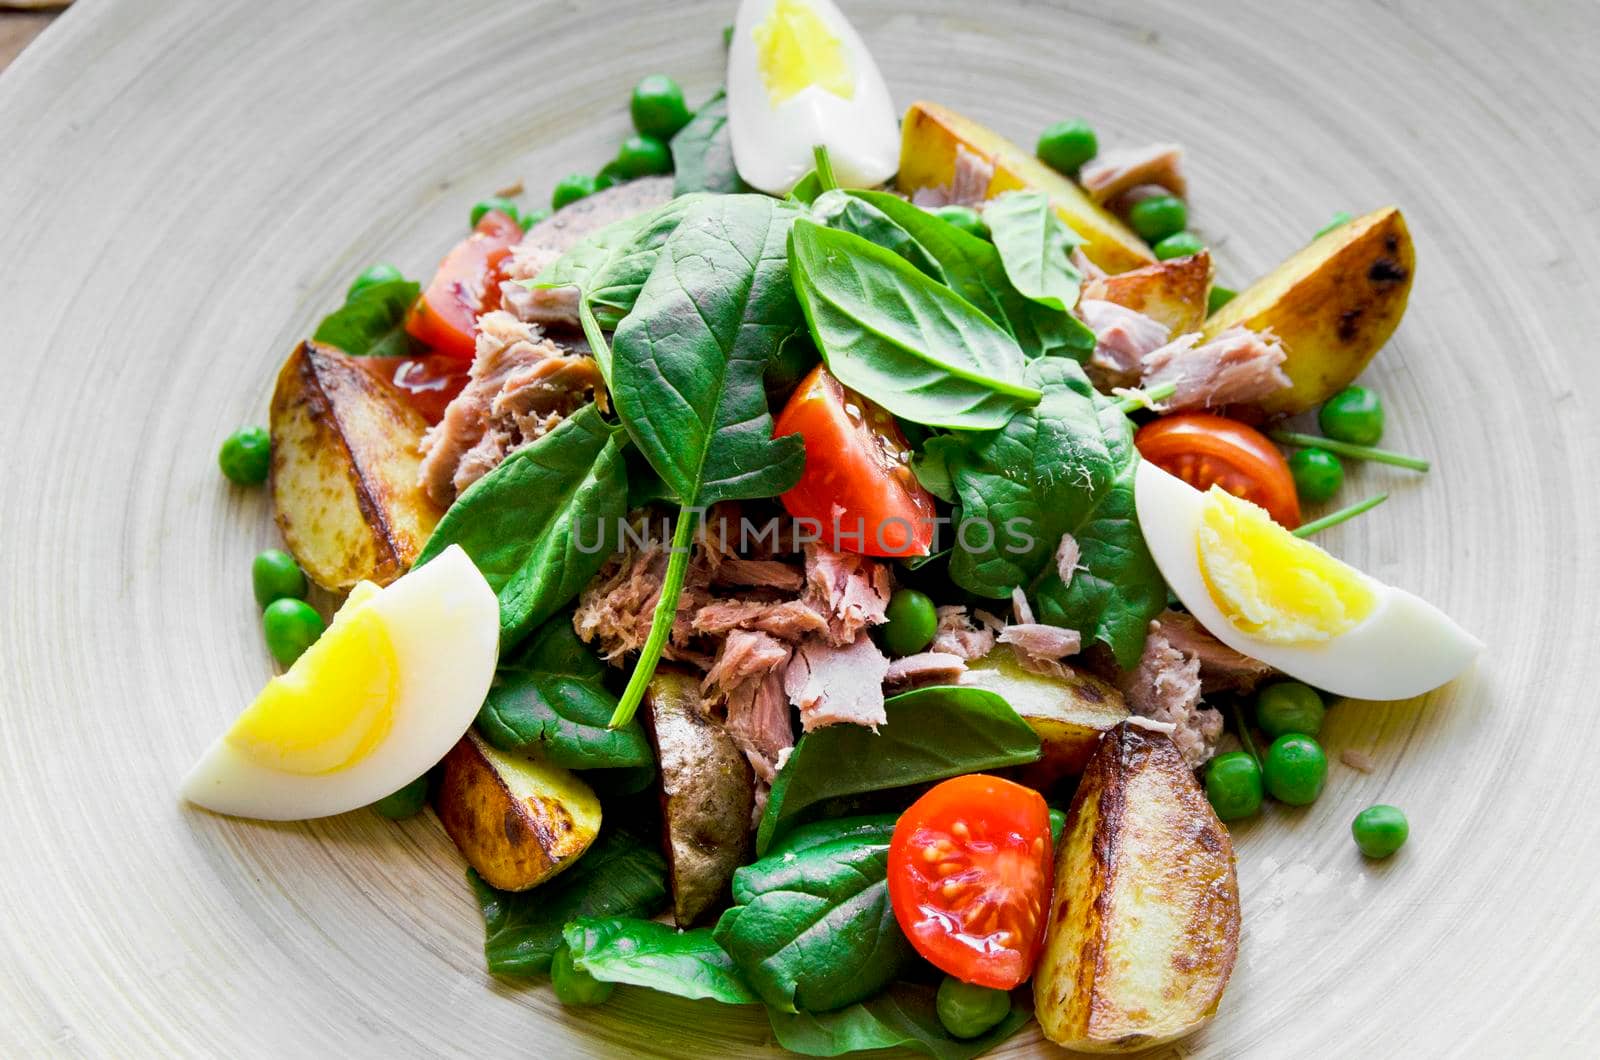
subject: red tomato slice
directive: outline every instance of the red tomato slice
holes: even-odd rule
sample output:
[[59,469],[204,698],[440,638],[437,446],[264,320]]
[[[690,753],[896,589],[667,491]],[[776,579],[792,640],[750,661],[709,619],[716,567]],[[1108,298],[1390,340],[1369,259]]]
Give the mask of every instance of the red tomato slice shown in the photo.
[[499,210],[485,213],[471,235],[450,251],[440,264],[432,280],[408,314],[406,328],[413,337],[442,354],[470,361],[474,355],[477,316],[499,305],[500,265],[524,234],[516,222]]
[[366,369],[397,388],[430,425],[439,423],[450,401],[461,392],[469,378],[468,364],[457,358],[438,354],[430,354],[420,357],[363,357],[355,359]]
[[1245,424],[1209,413],[1185,413],[1159,418],[1140,428],[1135,437],[1136,446],[1144,458],[1202,491],[1214,484],[1265,509],[1273,519],[1290,530],[1300,525],[1301,519],[1297,493],[1287,461],[1269,438]]
[[1047,804],[1036,791],[997,777],[975,774],[950,779],[935,786],[901,816],[891,840],[887,872],[891,902],[897,921],[918,952],[941,970],[968,982],[999,989],[1012,989],[1030,976],[1040,953],[1053,883],[1053,853]]
[[805,442],[805,469],[798,484],[780,498],[793,516],[817,522],[824,541],[837,550],[876,556],[927,556],[935,531],[933,498],[916,480],[910,465],[910,447],[891,414],[841,385],[821,364],[804,379],[775,421],[774,437],[799,433]]

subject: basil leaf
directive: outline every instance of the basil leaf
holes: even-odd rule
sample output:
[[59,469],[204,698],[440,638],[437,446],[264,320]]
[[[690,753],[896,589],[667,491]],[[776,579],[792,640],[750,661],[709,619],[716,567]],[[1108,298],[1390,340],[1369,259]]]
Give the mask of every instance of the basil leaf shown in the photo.
[[817,222],[839,231],[850,232],[900,256],[930,278],[940,283],[946,283],[943,267],[903,228],[872,204],[859,197],[841,190],[832,190],[821,195],[812,203],[812,216]]
[[421,566],[451,544],[460,544],[499,596],[502,645],[511,645],[574,599],[617,547],[619,520],[626,516],[627,484],[622,461],[622,443],[605,424],[596,408],[589,404],[530,445],[514,453],[493,470],[470,486],[445,513],[415,563]]
[[892,981],[916,958],[898,925],[888,897],[886,875],[891,827],[878,826],[874,831],[795,849],[785,847],[734,873],[733,890],[736,905],[723,913],[713,935],[763,1001],[783,1011],[832,1009],[867,998]]
[[1057,311],[1070,312],[1078,302],[1081,276],[1070,260],[1071,250],[1082,241],[1060,219],[1046,195],[1032,191],[1015,191],[1002,194],[985,205],[984,217],[1006,273],[1015,288],[1029,299]]
[[[877,732],[855,725],[827,726],[803,735],[773,782],[757,835],[757,852],[764,855],[780,832],[806,809],[826,799],[907,786],[963,774],[1033,762],[1040,756],[1040,742],[1033,730],[997,693],[969,686],[935,686],[898,694],[885,701],[886,721]],[[851,769],[839,769],[840,762],[852,763]]]
[[[1097,395],[1078,366],[1058,357],[1030,364],[1029,377],[1045,391],[1044,400],[997,431],[964,437],[962,448],[944,452],[965,516],[993,527],[1025,527],[1024,533],[995,532],[980,548],[955,550],[949,575],[958,586],[980,596],[1001,599],[1021,585],[1034,597],[1041,620],[1079,630],[1085,639],[1106,642],[1124,668],[1133,668],[1142,651],[1149,621],[1165,607],[1166,588],[1138,526],[1134,500],[1134,474],[1138,459],[1131,424],[1114,403]],[[1073,533],[1080,550],[1079,571],[1063,586],[1053,556],[1064,533]]]
[[740,177],[733,159],[725,93],[720,89],[671,140],[670,146],[675,172],[675,193],[707,192],[731,194],[747,193],[752,190]]
[[831,372],[844,384],[903,418],[928,425],[972,430],[998,428],[1019,410],[1039,401],[1039,392],[1023,380],[1024,355],[1011,335],[950,289],[920,273],[903,258],[856,235],[802,220],[795,223],[789,238],[789,271],[813,338]]
[[709,928],[681,931],[669,925],[645,919],[613,917],[605,919],[581,918],[565,926],[564,939],[572,954],[574,967],[602,981],[634,985],[689,999],[709,999],[732,1005],[754,1004],[760,1000],[744,983],[731,958],[716,943]]
[[810,1056],[832,1057],[858,1051],[907,1048],[940,1060],[970,1060],[987,1052],[1022,1029],[1031,1017],[1026,991],[1013,992],[1011,1010],[997,1026],[974,1039],[958,1039],[947,1033],[937,1015],[936,989],[922,984],[896,983],[877,996],[834,1011],[818,1013],[805,1012],[791,1013],[769,1007],[769,1020],[778,1045],[792,1052]]
[[359,291],[340,308],[323,319],[312,336],[313,341],[339,348],[351,356],[410,356],[414,350],[414,343],[404,328],[406,316],[420,294],[420,285],[406,280],[390,280],[366,287]]
[[625,830],[606,830],[574,865],[551,880],[526,892],[506,892],[493,889],[469,868],[468,875],[486,925],[485,957],[491,974],[521,976],[548,972],[554,952],[563,944],[562,928],[577,917],[651,917],[667,907],[666,862],[656,846]]

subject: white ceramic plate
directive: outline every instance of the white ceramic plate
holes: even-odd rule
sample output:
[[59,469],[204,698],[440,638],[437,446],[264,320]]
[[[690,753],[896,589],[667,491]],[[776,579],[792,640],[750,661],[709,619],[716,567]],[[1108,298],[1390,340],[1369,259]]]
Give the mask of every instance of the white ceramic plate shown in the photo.
[[[537,197],[568,171],[596,169],[625,134],[627,90],[644,71],[671,71],[699,98],[716,85],[731,2],[624,2],[83,0],[0,78],[0,594],[0,1054],[695,1056],[759,1053],[770,1038],[760,1011],[681,1003],[628,989],[602,1010],[564,1012],[547,992],[493,982],[483,970],[481,926],[456,854],[431,816],[396,825],[367,814],[286,827],[226,821],[178,806],[174,787],[185,768],[270,672],[248,587],[248,558],[276,539],[264,493],[230,488],[215,469],[217,442],[240,423],[262,422],[276,366],[362,267],[381,258],[421,276],[462,232],[470,202],[520,177]],[[1592,1054],[1600,1027],[1600,744],[1595,398],[1600,292],[1596,128],[1600,81],[1580,44],[1600,39],[1600,9],[1587,0],[1434,4],[1125,2],[1100,5],[953,0],[847,3],[902,104],[927,95],[1029,140],[1050,119],[1087,115],[1112,145],[1173,138],[1188,145],[1195,215],[1234,287],[1277,261],[1339,210],[1402,203],[1418,242],[1419,274],[1406,323],[1368,375],[1389,402],[1388,445],[1437,458],[1430,477],[1363,470],[1347,495],[1390,488],[1390,503],[1325,540],[1360,567],[1437,602],[1493,646],[1475,675],[1421,702],[1335,708],[1325,740],[1377,759],[1370,776],[1336,764],[1322,800],[1301,813],[1277,807],[1237,832],[1245,921],[1240,960],[1217,1022],[1180,1050],[1212,1056]],[[1376,800],[1406,808],[1413,839],[1391,863],[1364,864],[1348,838],[1349,819]],[[1045,1050],[1030,1032],[1006,1053]]]

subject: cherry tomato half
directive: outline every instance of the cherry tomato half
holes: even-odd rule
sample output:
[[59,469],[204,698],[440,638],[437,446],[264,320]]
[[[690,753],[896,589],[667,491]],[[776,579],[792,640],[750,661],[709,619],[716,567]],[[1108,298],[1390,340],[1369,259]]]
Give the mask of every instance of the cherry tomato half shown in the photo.
[[918,952],[938,968],[964,981],[1003,990],[1014,987],[1029,978],[1040,953],[1053,883],[1053,856],[1048,807],[1038,792],[998,777],[975,774],[950,779],[935,786],[902,815],[891,838],[887,873],[891,903],[899,925]]
[[910,447],[891,414],[843,386],[820,364],[799,385],[775,422],[774,437],[800,433],[805,443],[806,463],[800,482],[780,498],[793,516],[818,522],[824,539],[835,549],[874,556],[920,556],[928,554],[935,530],[933,498],[917,481],[910,465]]
[[476,322],[480,314],[499,305],[500,266],[524,234],[515,220],[494,209],[482,215],[472,234],[451,250],[441,262],[433,278],[407,316],[406,330],[421,342],[444,355],[470,361],[474,357]]
[[1275,445],[1263,433],[1234,420],[1208,413],[1184,413],[1159,418],[1139,428],[1134,441],[1142,457],[1202,491],[1215,484],[1230,493],[1263,507],[1274,520],[1290,530],[1300,525],[1301,518],[1298,499],[1289,465]]
[[469,379],[469,364],[457,358],[439,354],[429,354],[419,357],[363,357],[355,359],[367,370],[397,388],[430,425],[439,423],[450,401],[460,393]]

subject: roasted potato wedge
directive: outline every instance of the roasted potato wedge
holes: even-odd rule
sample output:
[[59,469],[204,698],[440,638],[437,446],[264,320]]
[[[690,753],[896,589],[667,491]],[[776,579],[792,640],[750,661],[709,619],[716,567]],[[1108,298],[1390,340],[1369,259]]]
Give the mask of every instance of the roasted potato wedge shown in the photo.
[[1112,302],[1146,315],[1168,327],[1173,337],[1200,330],[1206,318],[1207,301],[1212,275],[1212,263],[1208,252],[1202,251],[1195,255],[1160,262],[1116,275],[1089,281],[1084,285],[1082,297]]
[[1414,247],[1400,209],[1388,206],[1351,221],[1323,235],[1251,285],[1206,320],[1203,331],[1207,340],[1238,324],[1256,330],[1272,329],[1288,354],[1282,367],[1293,384],[1258,403],[1261,411],[1270,416],[1290,415],[1312,409],[1352,382],[1394,332],[1406,307],[1415,267]]
[[472,867],[494,888],[511,891],[525,890],[546,881],[577,860],[597,837],[601,822],[601,805],[591,789],[571,772],[531,756],[499,751],[470,730],[444,759],[442,780],[435,797],[435,809],[445,829]]
[[655,747],[661,779],[665,853],[668,859],[674,918],[679,927],[688,928],[725,899],[734,871],[748,859],[755,792],[751,766],[733,739],[701,712],[699,680],[684,672],[662,667],[652,678],[645,699],[645,719]]
[[897,187],[907,195],[924,188],[948,188],[952,185],[959,146],[984,157],[995,169],[985,197],[991,198],[1009,190],[1032,189],[1048,194],[1062,220],[1084,240],[1083,249],[1091,261],[1108,272],[1120,273],[1155,261],[1150,249],[1119,220],[1092,200],[1075,182],[1043,164],[1028,151],[978,123],[937,104],[921,101],[911,104],[903,121],[902,150]]
[[311,579],[329,590],[344,591],[363,579],[386,585],[409,569],[442,513],[418,486],[419,441],[427,424],[398,392],[341,351],[308,342],[298,346],[280,371],[270,409],[272,497],[277,521],[288,548]]
[[1047,1038],[1071,1050],[1104,1052],[1141,1049],[1191,1034],[1214,1016],[1237,955],[1240,911],[1231,840],[1177,749],[1165,735],[1126,722],[1105,736],[1078,786],[1057,858],[1055,891],[1044,951],[1035,973],[1035,1013]]
[[1033,729],[1041,740],[1041,759],[1018,770],[1015,775],[1019,782],[1046,792],[1062,779],[1082,773],[1100,742],[1101,736],[1129,717],[1121,692],[1098,677],[1068,667],[1065,679],[1024,670],[1009,645],[998,645],[982,658],[970,662],[963,681],[997,692]]

